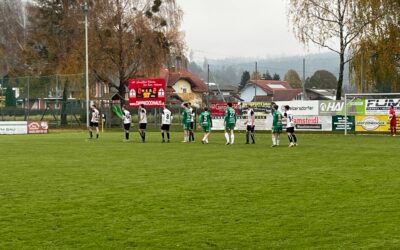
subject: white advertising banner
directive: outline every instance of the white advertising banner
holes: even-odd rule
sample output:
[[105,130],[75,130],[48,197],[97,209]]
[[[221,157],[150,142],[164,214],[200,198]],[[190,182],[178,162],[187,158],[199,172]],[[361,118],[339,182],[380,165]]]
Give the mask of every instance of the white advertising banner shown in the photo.
[[[332,131],[332,116],[294,116],[295,129],[299,131]],[[255,119],[255,130],[272,130],[272,116],[268,114],[267,119]],[[224,123],[224,119],[212,119],[213,125],[212,130],[225,130]],[[246,119],[238,119],[236,125],[235,130],[246,130],[246,127],[245,123]],[[285,123],[283,127],[285,128]]]
[[9,134],[7,135],[14,134],[28,134],[27,123],[26,121],[3,121],[1,122],[0,123],[0,134]]
[[343,101],[319,101],[319,115],[324,116],[329,116],[344,115],[344,114],[345,108],[344,110],[345,102]]
[[295,128],[296,130],[303,131],[332,131],[332,117],[330,116],[295,116],[294,118]]
[[277,101],[276,104],[279,105],[279,109],[282,113],[283,107],[283,106],[288,105],[289,105],[293,115],[296,116],[317,116],[319,113],[319,101]]
[[365,115],[388,115],[389,111],[391,105],[393,105],[396,112],[400,112],[400,99],[396,99],[392,98],[393,99],[367,99],[365,103]]
[[[270,119],[255,119],[255,130],[270,130],[272,126],[268,126],[268,120],[271,120],[272,118],[271,116]],[[220,118],[222,119],[212,119],[212,125],[213,123],[212,130],[224,130],[225,128],[224,123],[224,119]],[[235,130],[246,130],[247,125],[245,125],[245,123],[247,119],[237,119]],[[272,124],[272,121],[269,121],[270,124]]]
[[225,129],[224,124],[224,119],[220,118],[222,119],[214,119],[213,117],[212,122],[212,128],[210,129],[215,130],[223,130]]

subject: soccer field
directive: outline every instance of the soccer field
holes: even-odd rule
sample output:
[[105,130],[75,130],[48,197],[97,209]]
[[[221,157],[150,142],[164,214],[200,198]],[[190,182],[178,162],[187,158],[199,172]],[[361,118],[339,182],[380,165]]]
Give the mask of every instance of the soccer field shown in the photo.
[[1,161],[0,174],[0,249],[124,249],[128,248],[149,249],[367,249],[396,249],[400,247],[400,169],[397,158],[400,139],[386,136],[298,135],[300,147],[288,148],[286,135],[282,138],[281,147],[271,148],[270,134],[256,134],[257,145],[244,145],[244,133],[236,133],[236,145],[225,146],[223,133],[211,133],[209,145],[199,143],[200,133],[197,133],[197,143],[181,144],[182,133],[172,133],[172,143],[161,143],[161,133],[147,133],[148,143],[138,143],[138,132],[131,133],[132,142],[122,143],[123,133],[110,132],[102,134],[99,140],[86,141],[87,132],[64,132],[44,135],[14,136],[0,136]]

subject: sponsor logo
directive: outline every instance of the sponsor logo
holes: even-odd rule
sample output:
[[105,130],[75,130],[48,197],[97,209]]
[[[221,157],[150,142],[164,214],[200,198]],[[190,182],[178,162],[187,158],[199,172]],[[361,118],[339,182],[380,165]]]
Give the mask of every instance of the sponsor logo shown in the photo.
[[385,123],[384,121],[380,121],[378,118],[371,116],[367,116],[369,117],[365,117],[362,121],[357,121],[356,124],[358,126],[362,126],[362,128],[368,131],[373,131],[380,127],[385,125]]
[[30,134],[47,133],[48,133],[48,124],[49,123],[41,121],[43,122],[28,122],[28,126],[27,126],[29,135]]
[[306,118],[294,118],[293,120],[295,124],[296,129],[301,129],[308,130],[306,129],[320,130],[322,129],[322,125],[320,121],[319,117],[312,117],[308,118],[308,117]]
[[339,112],[343,110],[344,106],[344,102],[324,102],[320,104],[320,110],[323,112]]
[[33,122],[28,124],[28,129],[33,130],[37,130],[41,128],[39,124],[37,122]]
[[400,105],[400,99],[369,99],[368,101],[367,99],[367,103],[366,107],[369,108],[388,108],[392,105],[395,107],[399,107]]
[[364,102],[362,101],[351,101],[347,103],[349,104],[347,105],[351,104],[353,106],[363,106],[364,104]]
[[146,106],[162,106],[166,103],[164,101],[154,100],[148,100],[146,101],[137,101],[129,103],[130,108],[131,107],[135,107],[140,105],[143,104]]
[[366,102],[365,108],[365,112],[367,115],[371,115],[376,114],[385,115],[389,112],[390,106],[394,106],[395,111],[400,111],[400,99],[367,99]]
[[291,110],[296,111],[310,111],[314,110],[314,107],[312,106],[293,106],[292,105]]
[[319,117],[314,117],[310,118],[294,118],[294,123],[297,124],[317,124],[321,123],[319,121]]
[[296,125],[296,129],[313,129],[320,130],[322,129],[322,125],[320,124],[296,124],[295,127]]

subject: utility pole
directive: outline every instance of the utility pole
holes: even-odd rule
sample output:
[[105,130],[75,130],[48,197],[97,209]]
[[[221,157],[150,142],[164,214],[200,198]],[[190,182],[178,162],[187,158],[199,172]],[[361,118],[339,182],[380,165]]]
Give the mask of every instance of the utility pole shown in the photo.
[[83,11],[85,15],[85,70],[86,90],[86,121],[87,129],[89,126],[89,75],[88,70],[89,72],[88,59],[88,12],[89,10],[87,2],[85,2],[83,7]]
[[27,90],[27,104],[28,102],[27,109],[28,107],[27,112],[27,121],[29,121],[30,111],[30,76],[28,76],[27,87],[28,87]]
[[306,100],[307,98],[306,94],[305,81],[305,58],[303,58],[303,80],[302,78],[303,82],[303,100]]
[[361,56],[361,68],[360,72],[361,88],[361,93],[364,93],[365,91],[365,74],[364,61],[364,57],[362,53]]
[[210,89],[210,73],[209,64],[207,64],[207,85],[208,89],[207,100],[207,106],[209,109],[209,105]]
[[255,77],[254,92],[254,96],[253,100],[256,101],[257,92],[257,88],[258,72],[258,66],[256,61],[255,64]]

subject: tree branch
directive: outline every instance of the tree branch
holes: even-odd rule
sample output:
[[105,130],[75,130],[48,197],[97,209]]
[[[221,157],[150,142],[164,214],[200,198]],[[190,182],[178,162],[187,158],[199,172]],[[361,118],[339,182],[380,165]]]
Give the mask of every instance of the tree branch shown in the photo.
[[339,17],[332,11],[328,8],[319,4],[318,1],[310,0],[308,1],[315,6],[315,7],[320,8],[325,11],[329,13],[335,17],[335,18],[339,20]]
[[306,37],[314,43],[320,46],[328,49],[336,53],[340,54],[341,53],[337,50],[331,47],[330,46],[316,40],[314,38],[307,34],[305,34]]

